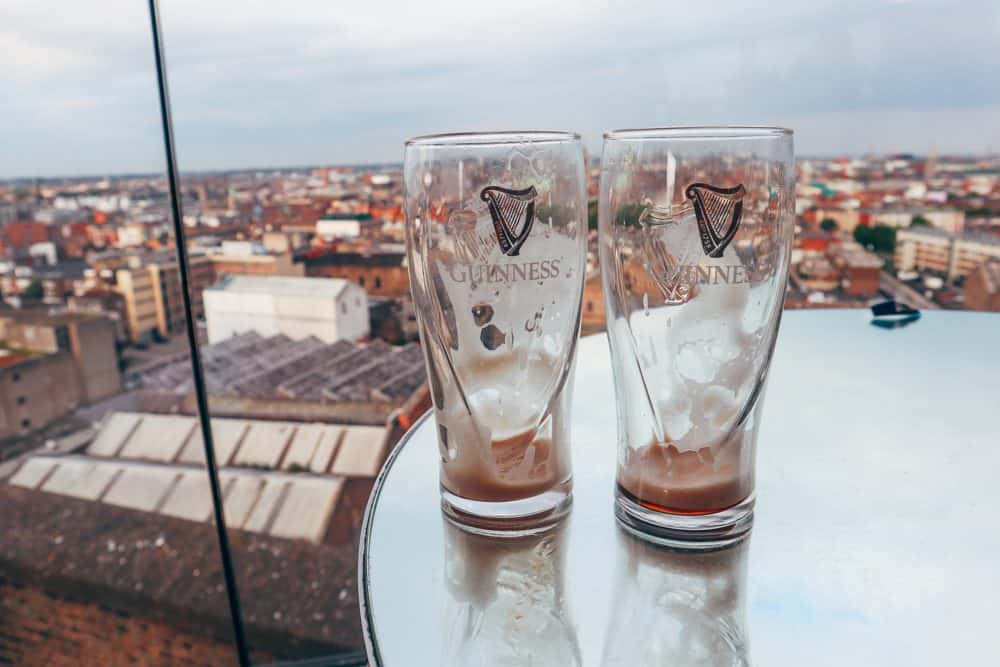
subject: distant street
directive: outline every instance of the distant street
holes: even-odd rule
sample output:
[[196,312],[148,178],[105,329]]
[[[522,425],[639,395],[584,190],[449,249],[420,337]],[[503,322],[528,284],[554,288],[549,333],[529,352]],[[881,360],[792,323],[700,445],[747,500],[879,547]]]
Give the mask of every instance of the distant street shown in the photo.
[[921,310],[939,310],[940,306],[926,298],[916,290],[904,283],[885,271],[880,272],[880,289],[890,295],[895,299]]

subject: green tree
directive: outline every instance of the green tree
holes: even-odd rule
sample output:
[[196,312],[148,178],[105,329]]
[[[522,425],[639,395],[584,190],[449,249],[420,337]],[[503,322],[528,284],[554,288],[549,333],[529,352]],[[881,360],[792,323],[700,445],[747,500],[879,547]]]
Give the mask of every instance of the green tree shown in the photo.
[[641,204],[627,204],[620,207],[617,211],[615,217],[615,224],[622,226],[637,226],[639,218],[646,207]]
[[885,225],[877,225],[873,227],[860,225],[855,228],[853,235],[856,241],[862,245],[871,249],[877,252],[890,253],[894,251],[895,245],[896,229]]
[[913,228],[916,227],[930,227],[931,225],[930,221],[926,218],[920,215],[916,215],[912,217],[909,227]]
[[44,296],[44,289],[41,282],[38,280],[34,280],[21,292],[21,296],[26,299],[41,300]]
[[836,221],[832,218],[826,218],[821,221],[819,227],[824,231],[829,232],[833,232],[840,228]]
[[588,203],[588,229],[593,230],[598,230],[598,200],[590,200]]

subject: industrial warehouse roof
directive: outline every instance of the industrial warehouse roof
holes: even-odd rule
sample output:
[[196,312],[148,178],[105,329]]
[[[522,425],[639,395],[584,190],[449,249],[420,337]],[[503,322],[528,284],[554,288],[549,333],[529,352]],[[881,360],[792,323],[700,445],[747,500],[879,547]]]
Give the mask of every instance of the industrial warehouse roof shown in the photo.
[[[378,473],[388,449],[386,429],[377,427],[221,419],[212,419],[213,437],[228,527],[279,537],[306,540],[316,544],[324,542],[346,482],[352,479],[372,479]],[[27,458],[7,482],[15,486],[204,523],[213,519],[201,432],[195,417],[119,412],[110,415],[83,453],[68,455],[37,454]]]
[[[57,454],[62,448],[37,450],[20,458],[20,465],[0,481],[0,506],[4,507],[5,535],[0,553],[0,579],[65,593],[122,614],[202,627],[208,636],[223,636],[230,629],[199,422],[193,417],[132,412],[109,413],[92,438],[80,442],[73,453]],[[398,429],[321,423],[296,423],[240,419],[211,419],[230,545],[239,570],[244,620],[257,648],[285,658],[309,652],[323,655],[360,647],[356,575],[357,529],[366,498]]]
[[318,298],[331,297],[337,297],[351,282],[338,278],[314,277],[294,277],[239,275],[227,275],[207,289],[211,291],[222,291],[234,293],[265,293],[277,296],[293,296]]
[[[343,341],[327,344],[314,337],[298,340],[282,335],[263,337],[252,331],[200,348],[207,389],[212,395],[227,395],[262,399],[272,398],[330,402],[377,400],[401,404],[416,392],[426,380],[421,349],[415,344],[395,347],[377,339],[365,345]],[[185,353],[144,366],[129,373],[126,379],[128,384],[167,393],[185,394],[193,390],[190,361]]]
[[[105,503],[99,504],[74,497],[0,484],[0,504],[4,509],[5,532],[0,557],[0,578],[83,597],[118,612],[171,623],[193,622],[221,633],[231,630],[214,526],[180,519],[164,514],[151,514]],[[263,650],[301,656],[305,646],[323,654],[361,647],[356,580],[357,554],[353,545],[316,544],[244,531],[230,531],[230,545],[238,568],[244,620],[248,631]]]

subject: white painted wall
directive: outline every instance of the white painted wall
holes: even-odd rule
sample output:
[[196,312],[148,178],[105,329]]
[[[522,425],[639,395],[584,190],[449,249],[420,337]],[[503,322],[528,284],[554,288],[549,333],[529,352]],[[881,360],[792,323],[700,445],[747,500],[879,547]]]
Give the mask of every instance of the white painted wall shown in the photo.
[[342,339],[353,340],[368,336],[370,332],[370,325],[366,290],[350,282],[347,287],[338,295],[337,314],[338,326]]
[[271,294],[264,292],[229,292],[225,290],[204,290],[204,300],[209,344],[219,342],[239,333],[254,331],[263,336],[283,334],[297,340],[313,336],[330,343],[343,339],[354,340],[367,336],[370,332],[366,292],[357,285],[350,283],[335,297],[326,294],[308,295]]
[[357,238],[361,232],[361,225],[359,220],[339,219],[333,220],[319,219],[316,224],[316,234],[325,240]]

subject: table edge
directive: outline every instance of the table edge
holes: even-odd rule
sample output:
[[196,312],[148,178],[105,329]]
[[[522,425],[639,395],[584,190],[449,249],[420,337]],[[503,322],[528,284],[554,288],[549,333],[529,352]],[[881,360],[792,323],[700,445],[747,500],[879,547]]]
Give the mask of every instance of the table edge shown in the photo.
[[372,532],[375,510],[387,477],[391,471],[396,460],[405,447],[426,422],[433,418],[433,409],[425,412],[403,435],[387,457],[375,481],[369,497],[362,522],[362,528],[358,553],[358,595],[363,639],[367,655],[372,667],[380,667],[382,663],[373,629],[374,625],[369,587],[369,577],[368,556]]

